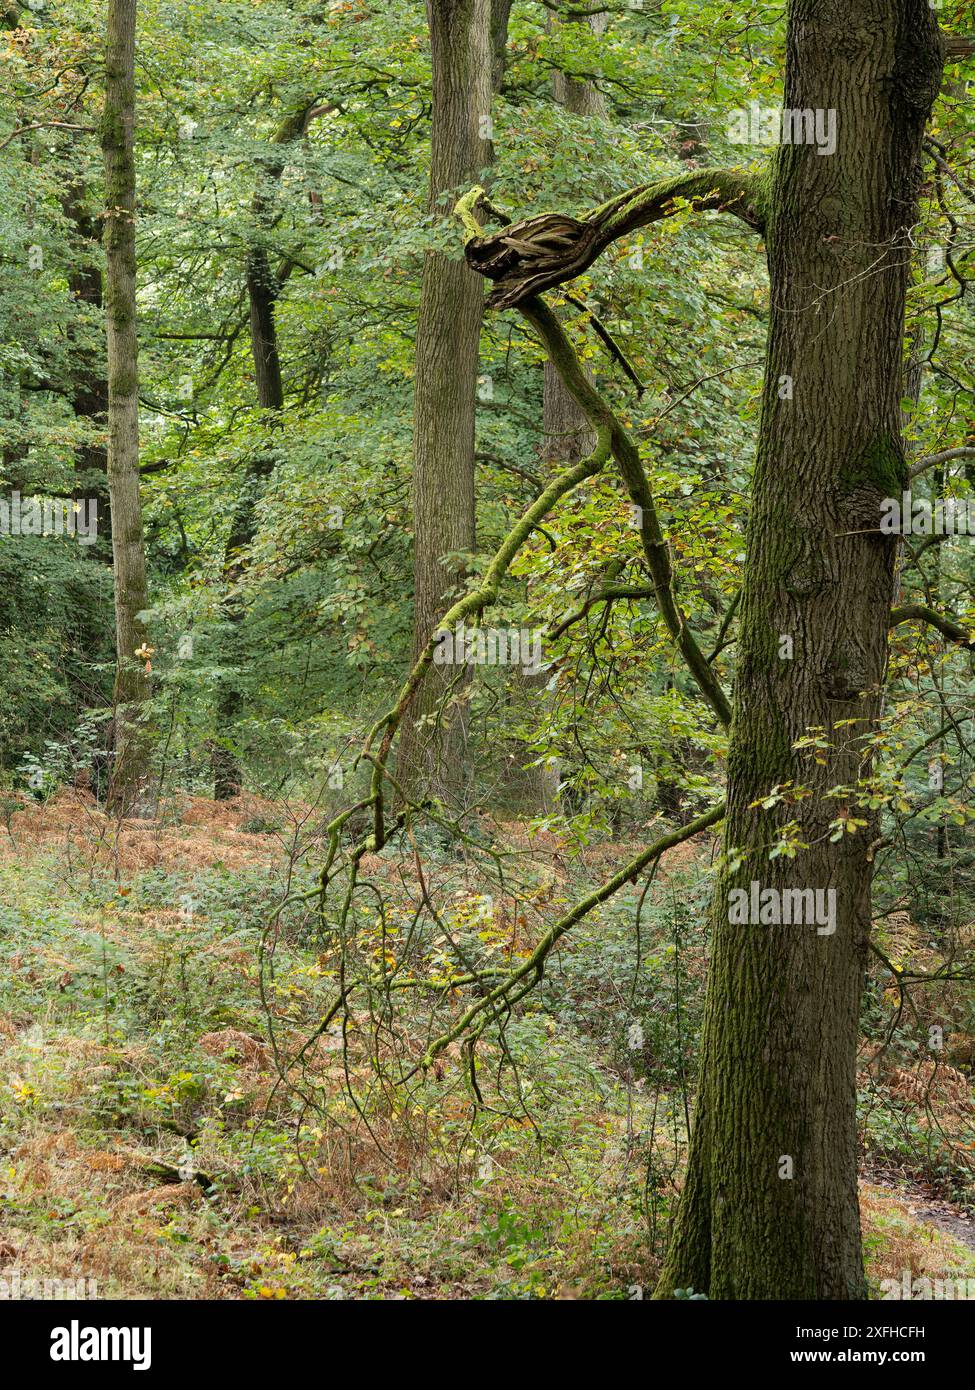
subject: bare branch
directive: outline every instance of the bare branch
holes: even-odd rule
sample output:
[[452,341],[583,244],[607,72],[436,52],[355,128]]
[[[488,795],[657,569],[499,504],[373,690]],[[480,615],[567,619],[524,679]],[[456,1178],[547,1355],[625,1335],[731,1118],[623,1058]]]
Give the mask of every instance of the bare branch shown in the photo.
[[975,457],[975,446],[963,446],[942,451],[921,459],[911,467],[909,477],[913,479],[932,467],[957,459]]
[[975,641],[970,630],[945,617],[932,608],[919,604],[903,605],[891,611],[889,624],[891,628],[910,622],[921,622],[934,628],[950,640],[969,650],[975,650]]

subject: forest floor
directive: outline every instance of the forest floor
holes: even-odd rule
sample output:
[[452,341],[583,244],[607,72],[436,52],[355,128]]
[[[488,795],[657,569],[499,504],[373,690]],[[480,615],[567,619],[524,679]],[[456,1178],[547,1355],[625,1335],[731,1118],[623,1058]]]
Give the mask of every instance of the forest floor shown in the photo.
[[[693,885],[707,864],[708,844],[682,846],[662,868],[646,920],[647,940],[633,963],[633,892],[566,943],[548,993],[511,1030],[512,1059],[519,1058],[518,1105],[499,1102],[474,1118],[459,1050],[449,1049],[437,1078],[399,1102],[327,1036],[316,1041],[300,1093],[281,1084],[279,1060],[312,1034],[334,975],[328,952],[296,920],[280,928],[271,975],[260,967],[262,940],[286,879],[304,884],[318,861],[296,833],[305,818],[267,803],[177,798],[157,821],[113,824],[80,792],[63,792],[43,805],[7,802],[0,846],[0,1278],[94,1279],[99,1298],[634,1298],[652,1286],[684,1157],[686,1038],[674,1033],[674,998],[689,1030],[699,1007],[705,960],[698,933],[675,952],[667,933],[696,925]],[[943,1063],[883,1055],[876,1040],[864,1046],[862,1212],[870,1283],[900,1277],[975,1278],[975,1135],[968,1044],[960,1035]],[[542,881],[537,918],[619,866],[633,846],[596,845],[571,861],[554,835],[535,837],[511,824],[510,845],[528,851]],[[606,1021],[638,971],[637,1008],[647,1035],[635,1052]],[[523,953],[539,929],[534,919],[517,918],[482,934],[504,960]],[[409,879],[414,861],[388,856],[370,867],[376,879]],[[903,921],[891,926],[902,961],[927,951]]]

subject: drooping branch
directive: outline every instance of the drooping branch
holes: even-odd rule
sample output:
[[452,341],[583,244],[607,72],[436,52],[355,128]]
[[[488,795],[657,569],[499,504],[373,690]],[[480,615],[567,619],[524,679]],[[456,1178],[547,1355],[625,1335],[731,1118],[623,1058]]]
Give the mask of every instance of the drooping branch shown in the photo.
[[642,396],[646,388],[635,368],[598,315],[582,300],[573,294],[566,292],[565,297],[567,301],[585,313],[594,331],[603,343],[610,355],[621,367],[636,389],[638,397]]
[[891,611],[890,620],[891,628],[910,622],[921,622],[939,631],[943,636],[969,650],[975,650],[975,640],[970,630],[945,617],[932,608],[918,604],[902,605]]
[[94,128],[89,126],[69,123],[53,120],[47,120],[29,124],[15,129],[4,139],[0,143],[0,150],[4,149],[16,139],[26,134],[45,128],[52,128],[77,132],[93,133]]
[[[641,540],[660,615],[706,701],[726,728],[731,724],[731,704],[713,669],[695,639],[676,600],[669,548],[664,536],[639,451],[615,413],[581,369],[555,314],[538,296],[526,292],[525,285],[539,278],[520,276],[517,287],[505,292],[505,302],[514,302],[545,345],[568,390],[597,433],[608,425],[612,453],[639,518]],[[640,222],[634,217],[655,220],[645,212],[652,205],[660,209],[675,196],[675,184],[687,192],[689,176],[682,176],[654,186],[656,202],[643,190],[636,190],[595,211],[593,218],[611,208],[606,225],[617,229],[604,244]],[[466,248],[492,240],[482,237],[475,212],[482,195],[477,187],[460,199],[454,210],[465,229]],[[548,281],[555,284],[568,277],[569,272]],[[515,248],[525,243],[519,237],[513,238]]]
[[[586,479],[601,471],[610,457],[615,458],[632,499],[640,510],[640,532],[658,609],[707,702],[725,726],[730,722],[730,705],[724,691],[689,628],[674,595],[671,562],[639,454],[615,413],[589,380],[557,316],[537,298],[520,310],[536,331],[571,396],[586,415],[597,439],[590,456],[558,475],[524,513],[499,547],[479,584],[456,602],[443,616],[437,631],[446,630],[470,618],[478,618],[499,599],[501,584],[517,553],[555,505]],[[373,766],[369,795],[357,809],[371,808],[374,831],[352,849],[344,867],[354,866],[366,852],[380,850],[387,840],[385,783],[395,783],[387,765],[392,745],[434,656],[437,635],[432,633],[408,676],[393,706],[372,726],[359,756]],[[353,812],[347,810],[329,825],[330,851],[320,879],[323,891],[332,873],[340,833]],[[470,206],[476,195],[469,193],[456,210],[463,218],[473,220]]]
[[592,911],[649,867],[654,867],[665,852],[720,822],[725,814],[725,804],[721,803],[688,824],[661,838],[624,866],[611,878],[578,902],[546,931],[532,952],[494,988],[473,1003],[449,1030],[431,1043],[418,1066],[426,1070],[443,1050],[470,1029],[471,1025],[486,1014],[485,1022],[491,1022],[500,1005],[507,1008],[514,1002],[511,992],[521,984],[524,993],[541,979],[547,958],[562,936]]
[[613,603],[624,600],[638,600],[656,597],[652,586],[640,585],[619,585],[607,587],[585,599],[579,607],[550,630],[548,635],[553,640],[562,636],[570,627],[583,620],[594,606]]
[[[572,398],[586,415],[597,439],[589,457],[558,475],[528,508],[498,548],[482,579],[446,612],[412,668],[394,704],[374,724],[359,755],[373,767],[368,796],[333,819],[328,826],[329,850],[317,889],[304,897],[320,896],[323,904],[327,887],[341,868],[349,873],[341,919],[346,921],[356,887],[359,866],[365,854],[383,848],[388,834],[385,805],[387,783],[398,791],[404,804],[393,824],[403,826],[414,811],[431,808],[411,802],[388,767],[392,745],[434,655],[438,634],[469,618],[478,619],[500,596],[501,586],[515,556],[560,500],[615,459],[632,501],[640,508],[642,541],[658,610],[707,701],[724,725],[730,721],[730,707],[725,693],[687,625],[674,596],[670,558],[639,453],[616,414],[588,378],[557,316],[537,297],[518,306],[527,322],[533,327]],[[486,974],[458,976],[458,982],[477,981],[485,991],[449,1032],[432,1043],[415,1070],[429,1066],[435,1056],[476,1022],[470,1045],[483,1028],[527,994],[542,976],[548,953],[570,928],[649,866],[653,869],[665,850],[716,824],[725,814],[721,804],[679,830],[658,840],[554,923],[528,958],[490,988]],[[348,850],[337,865],[339,837],[357,810],[372,812],[373,831]],[[361,982],[344,982],[338,999],[316,1029],[316,1037],[326,1030],[351,991]],[[476,229],[472,209],[480,191],[473,192],[457,210]]]
[[975,446],[962,446],[941,451],[921,459],[911,467],[909,476],[911,480],[933,467],[958,459],[975,457]]
[[[702,694],[723,725],[728,726],[731,720],[731,706],[722,686],[697,643],[676,600],[669,548],[658,519],[654,501],[638,449],[618,418],[589,380],[580,374],[580,381],[565,381],[568,389],[587,416],[594,429],[609,419],[611,448],[630,498],[638,510],[641,539],[658,609],[671,636],[681,653]],[[542,300],[533,298],[519,305],[520,311],[547,345],[561,329],[554,313]],[[562,372],[561,361],[555,360],[556,367]]]
[[[545,346],[570,391],[587,412],[596,434],[595,448],[587,458],[557,476],[524,513],[499,547],[479,584],[459,600],[443,615],[437,631],[445,631],[472,617],[476,618],[497,601],[503,580],[517,553],[556,504],[587,478],[601,471],[610,457],[616,421],[615,416],[589,382],[557,317],[546,310],[541,334]],[[433,663],[436,639],[433,633],[417,659],[392,709],[382,716],[370,732],[360,755],[373,763],[371,791],[375,828],[371,848],[380,849],[385,841],[383,781],[389,777],[386,764],[393,741],[429,667]],[[371,751],[379,739],[377,752]]]
[[707,170],[690,171],[630,190],[590,211],[582,220],[562,213],[543,214],[503,227],[499,232],[485,236],[472,214],[484,192],[474,188],[456,207],[466,229],[465,252],[470,267],[496,283],[486,301],[490,308],[515,308],[547,290],[579,276],[616,240],[677,212],[681,201],[690,202],[696,211],[719,210],[734,214],[756,231],[763,230],[763,176],[746,170]]

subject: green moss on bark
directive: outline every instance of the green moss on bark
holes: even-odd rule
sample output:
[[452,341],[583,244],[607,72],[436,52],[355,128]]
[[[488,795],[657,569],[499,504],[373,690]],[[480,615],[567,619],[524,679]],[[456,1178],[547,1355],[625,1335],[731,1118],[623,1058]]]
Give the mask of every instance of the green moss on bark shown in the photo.
[[845,494],[863,490],[872,490],[883,496],[896,496],[906,487],[908,480],[908,469],[902,449],[898,441],[889,435],[882,435],[842,466],[839,476],[841,489]]

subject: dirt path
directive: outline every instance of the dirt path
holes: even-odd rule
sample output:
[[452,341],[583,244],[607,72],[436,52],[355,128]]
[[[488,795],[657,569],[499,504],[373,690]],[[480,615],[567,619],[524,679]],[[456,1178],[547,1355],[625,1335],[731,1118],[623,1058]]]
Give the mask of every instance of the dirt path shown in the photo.
[[882,1188],[898,1198],[911,1215],[924,1223],[950,1235],[970,1249],[975,1250],[975,1217],[946,1201],[934,1197],[928,1192],[897,1179],[892,1173],[870,1174],[869,1180],[874,1186]]

